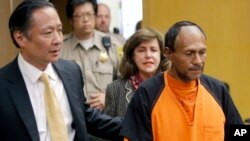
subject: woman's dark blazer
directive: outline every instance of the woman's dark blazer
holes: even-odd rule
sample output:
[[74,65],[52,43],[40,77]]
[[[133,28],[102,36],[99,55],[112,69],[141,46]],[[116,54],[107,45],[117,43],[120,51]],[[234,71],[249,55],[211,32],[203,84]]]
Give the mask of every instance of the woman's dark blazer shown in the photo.
[[106,94],[105,107],[104,112],[109,115],[113,117],[118,116],[123,117],[126,111],[128,104],[133,96],[135,91],[128,79],[123,79],[121,78],[116,80],[110,84],[107,85]]

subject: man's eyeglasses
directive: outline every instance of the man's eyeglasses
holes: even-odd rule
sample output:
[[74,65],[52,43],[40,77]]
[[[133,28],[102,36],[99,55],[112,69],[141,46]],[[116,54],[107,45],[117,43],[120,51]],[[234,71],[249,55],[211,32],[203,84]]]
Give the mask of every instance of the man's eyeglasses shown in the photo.
[[95,14],[93,13],[83,13],[81,14],[73,15],[73,19],[74,18],[78,20],[82,20],[87,18],[88,19],[93,19]]

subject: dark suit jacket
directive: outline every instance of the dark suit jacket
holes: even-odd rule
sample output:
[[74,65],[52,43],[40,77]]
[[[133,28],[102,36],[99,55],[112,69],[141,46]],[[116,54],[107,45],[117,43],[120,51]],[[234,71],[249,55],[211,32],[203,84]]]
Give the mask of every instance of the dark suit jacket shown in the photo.
[[128,79],[123,79],[121,78],[116,80],[110,84],[107,85],[106,94],[105,107],[104,112],[109,115],[113,117],[120,116],[120,117],[124,117],[127,107],[129,103],[135,92],[135,90],[132,86]]
[[[36,123],[34,114],[31,103],[25,83],[17,63],[17,58],[14,61],[4,67],[0,69],[0,141],[39,141],[39,135]],[[53,66],[61,79],[63,83],[69,102],[72,114],[73,120],[72,126],[76,131],[75,141],[88,141],[87,131],[88,133],[108,139],[117,140],[121,139],[118,136],[121,125],[121,118],[113,118],[113,119],[108,116],[101,114],[101,112],[93,109],[84,103],[85,102],[85,98],[83,94],[83,85],[81,72],[79,68],[75,63],[63,60],[59,60],[59,61],[53,64]]]

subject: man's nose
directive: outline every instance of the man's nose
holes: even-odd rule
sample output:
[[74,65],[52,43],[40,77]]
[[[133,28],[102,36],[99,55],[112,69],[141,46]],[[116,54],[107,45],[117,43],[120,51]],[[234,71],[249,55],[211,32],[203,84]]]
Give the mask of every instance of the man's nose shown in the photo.
[[201,57],[198,53],[196,54],[195,55],[193,59],[193,63],[196,64],[201,64],[202,62],[202,55]]

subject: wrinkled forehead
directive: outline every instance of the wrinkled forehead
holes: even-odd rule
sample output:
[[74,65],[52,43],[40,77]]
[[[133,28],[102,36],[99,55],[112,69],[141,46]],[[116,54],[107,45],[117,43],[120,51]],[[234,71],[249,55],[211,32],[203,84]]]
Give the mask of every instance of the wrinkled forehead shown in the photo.
[[198,27],[194,26],[184,26],[182,27],[181,27],[180,31],[176,38],[175,43],[175,48],[178,49],[176,48],[181,47],[194,46],[198,47],[198,46],[203,48],[206,47],[205,42],[206,41],[205,36],[200,30]]
[[180,28],[180,31],[176,38],[176,41],[180,40],[183,41],[188,41],[192,39],[198,39],[206,41],[205,40],[205,36],[198,27],[194,26],[184,26]]
[[36,9],[32,14],[31,22],[31,26],[33,26],[37,25],[43,27],[47,25],[52,25],[52,24],[57,26],[61,26],[62,24],[58,14],[56,10],[57,9],[55,9],[51,7],[44,7],[42,8]]
[[179,36],[196,36],[205,37],[205,36],[200,29],[196,26],[184,26],[180,28],[180,31],[178,35],[177,34],[177,38]]
[[106,14],[110,15],[110,10],[108,6],[104,4],[99,4],[98,7],[98,13],[101,14],[105,13]]

